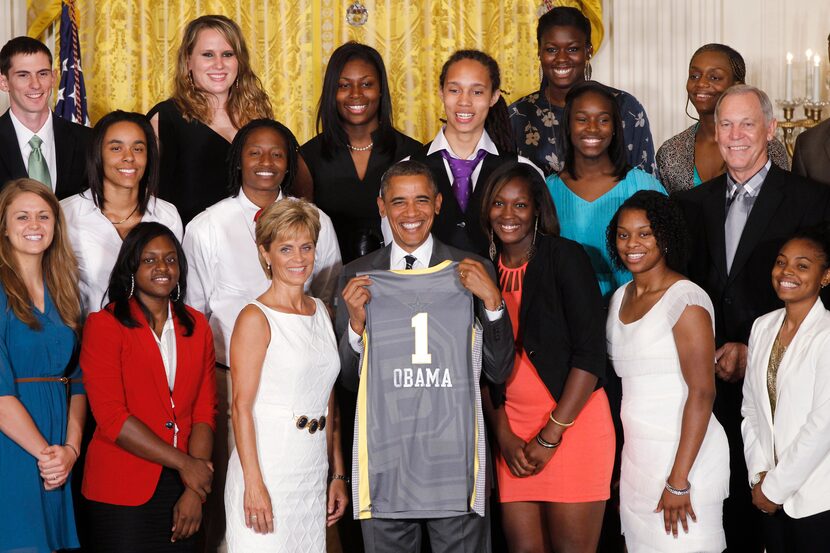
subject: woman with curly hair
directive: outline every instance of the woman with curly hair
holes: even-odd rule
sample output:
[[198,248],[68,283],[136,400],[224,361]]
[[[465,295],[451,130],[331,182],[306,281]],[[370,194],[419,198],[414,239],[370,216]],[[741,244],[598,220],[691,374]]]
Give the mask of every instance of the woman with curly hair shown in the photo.
[[159,139],[161,154],[161,163],[159,196],[177,207],[185,225],[199,212],[225,197],[227,168],[226,161],[231,142],[240,128],[253,119],[273,116],[271,105],[259,79],[251,68],[247,46],[239,26],[223,15],[204,15],[187,23],[178,52],[173,93],[171,97],[153,107],[148,115]]
[[631,553],[668,551],[721,552],[726,546],[722,520],[723,501],[729,493],[729,450],[724,430],[712,414],[715,391],[713,363],[715,346],[713,307],[707,293],[680,274],[688,253],[688,240],[682,216],[675,202],[657,191],[639,191],[621,205],[606,229],[608,254],[615,265],[630,270],[634,280],[620,287],[611,298],[606,329],[609,356],[623,385],[622,420],[625,438],[621,461],[620,516],[627,549]]

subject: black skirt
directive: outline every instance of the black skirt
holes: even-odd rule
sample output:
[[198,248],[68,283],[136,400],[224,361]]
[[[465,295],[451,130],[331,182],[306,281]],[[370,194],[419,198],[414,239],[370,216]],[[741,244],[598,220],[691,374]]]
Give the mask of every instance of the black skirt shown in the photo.
[[92,501],[86,501],[86,517],[89,525],[88,542],[84,544],[84,551],[95,553],[181,553],[193,551],[194,537],[171,542],[173,519],[173,509],[184,490],[184,486],[177,472],[168,468],[163,468],[155,492],[145,504],[138,506],[124,506]]

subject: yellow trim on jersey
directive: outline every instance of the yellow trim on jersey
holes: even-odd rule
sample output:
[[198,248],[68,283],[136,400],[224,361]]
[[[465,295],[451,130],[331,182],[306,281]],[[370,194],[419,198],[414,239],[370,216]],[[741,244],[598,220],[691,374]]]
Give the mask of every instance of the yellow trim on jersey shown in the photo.
[[446,260],[431,267],[419,269],[399,270],[391,270],[392,273],[399,274],[422,275],[435,273],[440,271],[444,269],[451,264],[452,264],[452,260]]
[[363,338],[364,349],[357,400],[358,410],[358,475],[359,479],[358,498],[358,519],[363,520],[372,518],[371,507],[371,500],[369,482],[367,415],[368,366],[369,346],[368,332],[364,329]]
[[[480,438],[478,424],[478,418],[479,414],[477,410],[478,406],[474,404],[474,421],[473,419],[475,440],[474,441],[474,453],[473,480],[472,491],[470,501],[470,511],[474,510],[474,506],[476,498],[477,481],[480,463],[478,452],[479,448],[478,447]],[[476,335],[475,323],[472,327],[470,350],[472,359]]]

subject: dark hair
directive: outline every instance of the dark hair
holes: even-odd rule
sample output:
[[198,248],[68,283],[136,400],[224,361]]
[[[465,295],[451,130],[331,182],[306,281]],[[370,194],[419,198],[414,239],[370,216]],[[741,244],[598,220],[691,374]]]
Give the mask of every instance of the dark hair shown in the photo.
[[711,52],[719,53],[727,57],[731,68],[733,78],[736,84],[744,84],[746,76],[746,64],[741,54],[734,49],[726,45],[718,43],[708,43],[697,49],[693,54],[690,60],[702,53]]
[[[186,309],[184,300],[187,292],[187,277],[188,269],[185,254],[177,238],[169,228],[157,222],[143,222],[136,225],[125,237],[110,276],[108,291],[110,302],[107,307],[121,324],[128,328],[136,328],[141,325],[132,317],[129,302],[134,286],[134,276],[140,264],[142,251],[150,241],[161,236],[167,237],[173,243],[177,253],[179,268],[178,293],[176,299],[171,298],[173,312],[184,327],[184,336],[192,335],[194,327],[194,319]],[[134,296],[149,325],[153,319],[151,314],[138,295]]]
[[390,147],[394,144],[394,133],[391,97],[385,66],[382,57],[374,48],[354,41],[350,41],[338,47],[331,55],[325,72],[321,95],[318,104],[316,122],[317,132],[322,134],[322,155],[331,159],[338,148],[345,148],[349,142],[346,133],[343,129],[337,107],[337,94],[340,76],[347,63],[357,59],[373,65],[378,75],[380,91],[380,104],[378,110],[378,138],[375,149]]
[[626,269],[616,248],[616,237],[619,218],[621,213],[626,210],[641,210],[645,211],[658,247],[662,251],[668,267],[676,272],[685,272],[688,259],[690,242],[684,217],[675,199],[656,191],[648,190],[640,190],[627,199],[619,208],[612,218],[606,230],[606,245],[610,260],[617,269]]
[[231,196],[238,196],[242,183],[241,167],[242,151],[249,135],[255,130],[261,128],[270,128],[282,136],[286,140],[287,154],[287,169],[280,187],[285,195],[292,195],[294,182],[298,166],[298,152],[299,146],[296,138],[289,128],[281,123],[271,119],[256,119],[249,122],[238,131],[230,147],[227,158],[228,174],[228,184],[227,189]]
[[551,27],[574,27],[585,35],[586,44],[591,45],[591,24],[587,17],[577,8],[559,6],[550,10],[539,18],[537,25],[537,45],[541,47],[541,38]]
[[815,245],[822,253],[824,257],[823,268],[826,269],[830,266],[830,223],[825,222],[819,224],[801,229],[797,231],[788,238],[787,242],[797,239],[807,240]]
[[156,136],[148,120],[143,114],[116,110],[102,117],[94,127],[91,147],[88,151],[86,160],[88,179],[88,186],[95,204],[102,211],[105,205],[104,190],[104,184],[103,149],[105,136],[110,127],[119,122],[129,122],[138,126],[144,132],[147,149],[147,161],[142,178],[139,184],[138,205],[138,211],[143,214],[151,197],[156,196],[159,184],[159,164],[160,160]]
[[380,197],[383,198],[388,187],[390,181],[393,177],[404,176],[424,176],[427,180],[435,197],[439,192],[431,171],[428,166],[419,161],[411,160],[404,160],[394,164],[387,169],[382,176],[380,182]]
[[0,73],[8,78],[8,73],[11,67],[12,58],[17,55],[32,55],[38,53],[42,53],[46,55],[49,61],[50,69],[53,62],[53,58],[49,49],[41,42],[33,38],[26,36],[18,36],[8,41],[0,50]]
[[[489,108],[485,123],[485,129],[497,148],[500,154],[515,153],[516,149],[511,126],[509,120],[507,105],[502,93],[496,103]],[[439,79],[439,86],[443,89],[449,68],[455,63],[464,60],[472,60],[481,63],[488,71],[491,82],[491,91],[494,93],[500,89],[501,82],[499,66],[495,59],[480,50],[458,50],[452,54],[442,67]]]
[[[489,235],[491,229],[489,214],[494,198],[507,182],[516,179],[521,179],[527,183],[537,212],[538,220],[538,231],[544,235],[560,236],[560,223],[549,191],[543,178],[534,167],[526,163],[515,161],[503,164],[486,180],[481,207],[480,223],[485,233]],[[495,242],[499,247],[498,236],[493,236]]]
[[579,179],[575,167],[575,149],[572,142],[570,125],[574,101],[583,95],[589,93],[595,93],[605,98],[610,103],[614,130],[607,152],[614,167],[614,176],[618,181],[624,179],[630,168],[628,164],[620,109],[615,94],[610,88],[595,81],[583,81],[570,89],[566,96],[566,103],[564,109],[562,126],[564,138],[564,166],[574,179]]

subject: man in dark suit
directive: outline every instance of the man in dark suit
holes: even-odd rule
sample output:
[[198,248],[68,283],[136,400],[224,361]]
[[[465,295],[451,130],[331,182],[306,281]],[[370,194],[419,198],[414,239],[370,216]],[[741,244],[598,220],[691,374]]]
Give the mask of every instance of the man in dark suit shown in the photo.
[[678,195],[691,233],[693,253],[688,276],[707,291],[714,305],[716,320],[716,356],[717,394],[714,411],[726,431],[730,445],[730,496],[724,504],[724,522],[729,552],[749,553],[763,550],[759,511],[752,506],[750,491],[751,475],[747,475],[740,430],[741,388],[746,366],[749,333],[755,318],[782,306],[771,285],[771,270],[780,247],[797,230],[826,220],[830,198],[830,189],[783,170],[771,163],[767,154],[767,141],[773,138],[776,126],[771,103],[763,91],[747,85],[735,85],[723,93],[715,110],[716,139],[727,169],[726,174]]
[[8,181],[16,178],[29,177],[41,181],[52,189],[60,199],[76,194],[87,185],[86,172],[86,157],[91,141],[91,129],[52,115],[49,102],[55,74],[52,68],[52,54],[44,44],[32,38],[21,36],[8,41],[0,51],[0,90],[9,94],[10,108],[0,118],[0,189]]
[[[823,184],[830,185],[830,118],[826,120],[816,126],[801,133],[796,139],[792,167],[793,172]],[[830,58],[830,34],[828,40],[828,58]]]
[[[482,373],[494,383],[504,383],[512,369],[514,350],[511,324],[496,282],[494,268],[480,257],[443,244],[431,235],[432,224],[441,207],[442,200],[428,167],[417,161],[402,161],[390,168],[381,179],[381,195],[378,201],[380,215],[388,218],[394,239],[393,243],[348,264],[343,271],[336,326],[340,341],[341,375],[347,388],[357,389],[359,378],[358,362],[363,348],[362,337],[366,321],[365,305],[371,299],[371,279],[367,276],[355,276],[360,272],[376,270],[428,268],[446,260],[458,261],[457,272],[460,283],[475,296],[475,313],[483,328]],[[435,519],[399,520],[374,518],[362,521],[364,540],[368,553],[394,551],[419,552],[423,527],[429,532],[433,551],[489,551],[489,519],[472,513],[461,516]]]

